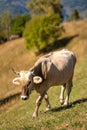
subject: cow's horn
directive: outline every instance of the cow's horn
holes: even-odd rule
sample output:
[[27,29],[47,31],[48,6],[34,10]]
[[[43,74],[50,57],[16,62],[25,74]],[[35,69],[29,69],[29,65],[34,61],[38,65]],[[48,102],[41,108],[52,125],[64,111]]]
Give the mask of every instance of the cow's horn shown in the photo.
[[14,83],[12,84],[19,85],[21,84],[19,76],[18,78],[14,78],[12,82]]
[[17,71],[13,68],[10,69],[15,73],[15,74],[20,75],[20,72]]
[[36,76],[34,77],[33,78],[33,82],[36,84],[40,84],[43,80],[40,76]]

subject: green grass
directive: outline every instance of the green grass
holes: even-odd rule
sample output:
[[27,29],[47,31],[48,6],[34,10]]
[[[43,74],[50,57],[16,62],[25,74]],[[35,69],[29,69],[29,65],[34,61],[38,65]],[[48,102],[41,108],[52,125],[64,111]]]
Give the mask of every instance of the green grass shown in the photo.
[[[32,120],[32,115],[34,111],[36,103],[35,103],[38,96],[38,95],[34,90],[31,95],[29,100],[25,101],[21,101],[19,97],[2,106],[0,106],[0,130],[55,130],[86,130],[87,128],[87,43],[87,38],[85,37],[87,33],[87,30],[84,29],[87,27],[87,21],[77,21],[79,22],[71,23],[67,23],[65,24],[66,30],[67,28],[65,35],[64,33],[64,37],[70,37],[75,35],[78,34],[79,36],[74,38],[70,40],[66,48],[68,48],[76,53],[78,59],[77,62],[75,69],[74,80],[74,84],[70,97],[70,105],[67,107],[61,106],[59,102],[60,88],[60,86],[57,86],[50,88],[48,92],[50,101],[52,108],[51,110],[45,113],[44,114],[45,108],[45,101],[43,100],[39,110],[39,115],[36,119]],[[14,86],[11,82],[15,75],[10,71],[9,67],[13,67],[19,70],[20,69],[29,69],[34,63],[39,56],[37,58],[34,53],[35,51],[27,51],[24,45],[24,41],[23,39],[19,39],[0,46],[0,95],[0,99],[19,92],[22,88]]]
[[0,113],[0,130],[45,130],[54,130],[52,129],[59,130],[68,130],[66,129],[73,130],[86,130],[87,128],[87,66],[87,62],[86,58],[83,60],[78,61],[78,62],[75,69],[74,84],[70,98],[70,104],[68,107],[60,106],[59,99],[60,90],[60,86],[56,87],[58,86],[52,88],[48,91],[50,100],[52,107],[53,108],[49,111],[45,113],[44,114],[45,106],[45,102],[43,101],[40,108],[39,112],[39,116],[36,119],[32,120],[32,116],[35,106],[35,101],[38,96],[39,95],[35,92],[32,92],[30,99],[24,102],[20,100],[17,99],[14,104],[8,107],[10,108],[7,108]]

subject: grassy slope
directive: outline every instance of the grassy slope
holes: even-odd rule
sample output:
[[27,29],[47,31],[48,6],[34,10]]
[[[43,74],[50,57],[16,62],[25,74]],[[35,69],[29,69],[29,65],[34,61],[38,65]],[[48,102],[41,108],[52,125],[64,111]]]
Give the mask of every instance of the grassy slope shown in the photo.
[[[46,129],[46,130],[50,129],[63,130],[86,130],[87,126],[87,78],[87,50],[86,52],[87,44],[87,37],[86,39],[87,32],[86,27],[87,29],[87,21],[79,21],[81,22],[73,23],[69,23],[64,25],[67,30],[63,37],[70,37],[78,34],[78,37],[75,37],[68,42],[70,43],[66,46],[71,50],[72,50],[77,54],[78,60],[75,71],[74,82],[74,86],[70,97],[71,105],[67,108],[61,107],[59,101],[60,87],[56,87],[52,88],[48,91],[52,107],[52,108],[49,112],[45,113],[44,112],[45,106],[45,102],[43,101],[42,105],[41,105],[38,118],[34,120],[31,119],[35,106],[35,101],[38,96],[37,92],[32,92],[32,93],[29,100],[25,102],[22,101],[17,99],[13,101],[12,101],[6,105],[1,107],[0,114],[0,130],[34,130],[32,129],[42,130]],[[10,94],[20,91],[20,88],[16,87],[11,84],[11,81],[14,76],[10,71],[8,67],[13,66],[18,69],[27,69],[32,66],[32,65],[35,61],[37,58],[32,51],[28,52],[24,46],[24,42],[23,39],[19,39],[19,40],[8,43],[0,46],[0,67],[1,65],[0,72],[0,84],[1,82],[0,89],[0,98],[4,97]]]
[[15,75],[12,72],[10,68],[13,67],[16,69],[21,70],[25,69],[26,70],[30,68],[35,61],[36,60],[36,56],[35,56],[34,52],[30,51],[27,51],[24,44],[24,40],[22,39],[18,39],[20,40],[16,40],[9,42],[8,42],[5,44],[0,46],[0,98],[8,96],[10,94],[17,92],[19,88],[14,86],[13,84],[12,86],[12,80]]

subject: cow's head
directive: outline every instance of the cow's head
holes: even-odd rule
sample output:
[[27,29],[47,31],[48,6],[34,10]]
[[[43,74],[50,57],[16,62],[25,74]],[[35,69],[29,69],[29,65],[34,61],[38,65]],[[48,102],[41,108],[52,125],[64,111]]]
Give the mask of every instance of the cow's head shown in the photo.
[[14,73],[15,73],[19,76],[15,78],[14,78],[12,82],[13,82],[13,84],[17,85],[21,85],[22,86],[21,99],[25,100],[28,99],[29,96],[31,92],[34,88],[34,84],[40,84],[41,83],[43,79],[39,76],[35,76],[33,72],[34,71],[29,70],[31,71],[22,71],[18,72],[13,69],[12,69]]

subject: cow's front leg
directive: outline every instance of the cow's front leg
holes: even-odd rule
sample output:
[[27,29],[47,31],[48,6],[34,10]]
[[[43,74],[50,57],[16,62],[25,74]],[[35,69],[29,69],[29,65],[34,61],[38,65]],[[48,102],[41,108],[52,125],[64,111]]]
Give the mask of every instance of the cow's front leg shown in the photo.
[[47,92],[44,97],[44,98],[46,102],[46,111],[48,111],[51,107],[50,103],[49,102],[49,98]]
[[43,96],[40,95],[36,101],[36,106],[35,110],[33,114],[33,118],[36,118],[38,115],[38,111],[41,104],[42,100],[44,96],[42,95]]

